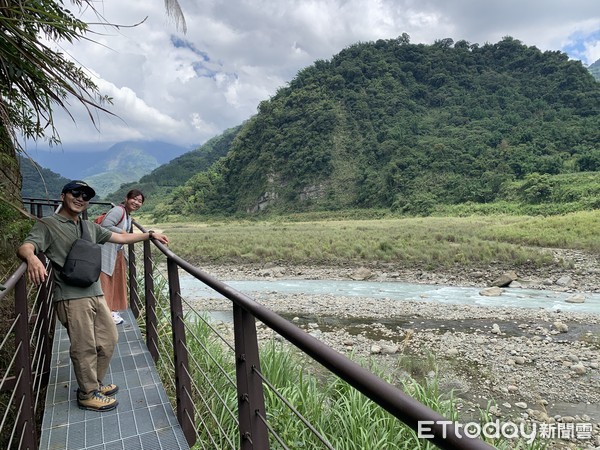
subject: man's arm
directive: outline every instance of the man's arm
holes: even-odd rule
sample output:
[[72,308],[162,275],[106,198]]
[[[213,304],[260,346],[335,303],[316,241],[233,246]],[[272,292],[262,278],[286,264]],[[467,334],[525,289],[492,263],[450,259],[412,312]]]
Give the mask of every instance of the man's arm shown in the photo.
[[159,233],[152,232],[142,233],[130,233],[122,234],[113,232],[110,238],[109,237],[109,242],[123,244],[129,244],[149,240],[151,237],[164,244],[168,245],[169,241],[167,236],[163,234]]
[[35,254],[35,246],[27,241],[26,243],[22,244],[17,251],[17,256],[22,260],[27,263],[27,270],[29,278],[36,285],[43,283],[47,276],[47,274],[45,266]]

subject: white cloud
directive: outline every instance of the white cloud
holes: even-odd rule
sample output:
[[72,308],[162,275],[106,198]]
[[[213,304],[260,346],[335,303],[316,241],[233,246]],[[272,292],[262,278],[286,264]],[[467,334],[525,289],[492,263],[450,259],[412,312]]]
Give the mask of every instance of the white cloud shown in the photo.
[[587,60],[590,64],[599,60],[600,60],[600,40],[595,42],[591,43],[585,45],[585,49],[584,53],[586,57]]
[[[595,0],[528,0],[482,1],[478,0],[230,0],[223,2],[212,0],[180,0],[187,24],[187,35],[180,34],[167,16],[162,2],[104,0],[101,4],[103,16],[111,22],[129,26],[147,18],[140,26],[118,29],[93,27],[103,34],[89,35],[102,45],[82,41],[63,49],[95,75],[102,93],[114,97],[112,110],[120,119],[104,115],[97,116],[99,131],[95,130],[79,107],[74,106],[75,124],[61,114],[57,114],[57,125],[64,145],[106,142],[106,149],[114,142],[132,139],[158,139],[180,145],[199,144],[228,128],[239,124],[254,114],[259,103],[273,95],[302,69],[318,59],[328,59],[352,43],[395,38],[406,32],[414,43],[432,43],[438,39],[449,38],[477,43],[496,42],[508,35],[544,50],[569,50],[570,55],[589,64],[600,58],[600,11]],[[98,23],[88,12],[85,18]]]

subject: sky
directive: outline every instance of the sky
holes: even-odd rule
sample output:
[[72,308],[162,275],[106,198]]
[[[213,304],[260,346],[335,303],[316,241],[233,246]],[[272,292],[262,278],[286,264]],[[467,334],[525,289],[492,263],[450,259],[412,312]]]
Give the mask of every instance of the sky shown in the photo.
[[[600,59],[600,0],[215,0],[179,0],[187,26],[186,34],[167,13],[162,0],[104,0],[92,2],[107,21],[121,26],[117,29],[92,24],[89,39],[70,44],[60,43],[60,50],[86,69],[103,94],[113,98],[110,109],[117,117],[99,113],[93,125],[84,110],[72,101],[71,112],[76,121],[57,110],[55,120],[62,144],[62,150],[103,150],[120,141],[157,140],[194,149],[226,129],[239,125],[256,113],[260,102],[267,100],[294,78],[299,71],[317,60],[328,60],[353,43],[395,38],[406,32],[413,44],[430,44],[439,39],[465,40],[473,44],[495,43],[508,35],[540,50],[562,51],[587,66]],[[88,22],[98,23],[99,19],[89,9],[75,14]],[[42,141],[28,147],[46,151],[48,145]]]

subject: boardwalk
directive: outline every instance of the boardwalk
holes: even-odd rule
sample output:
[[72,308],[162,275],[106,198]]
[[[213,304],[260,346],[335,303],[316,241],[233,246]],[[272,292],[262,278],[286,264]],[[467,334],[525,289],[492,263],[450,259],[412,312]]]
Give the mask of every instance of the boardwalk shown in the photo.
[[147,449],[168,450],[189,449],[141,334],[131,312],[127,311],[123,316],[126,323],[118,326],[119,340],[106,381],[117,384],[120,388],[117,397],[119,405],[115,410],[103,413],[80,410],[77,406],[75,398],[77,385],[69,359],[69,340],[65,329],[58,323],[55,336],[51,371],[43,420],[40,450],[77,450],[82,449],[105,450],[128,450]]

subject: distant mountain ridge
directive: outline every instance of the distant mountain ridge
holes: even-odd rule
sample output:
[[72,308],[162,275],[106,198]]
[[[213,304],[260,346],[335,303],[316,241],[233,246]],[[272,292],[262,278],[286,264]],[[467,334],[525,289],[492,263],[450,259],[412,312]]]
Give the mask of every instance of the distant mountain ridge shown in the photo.
[[117,190],[109,195],[108,199],[114,202],[122,200],[130,189],[134,187],[141,190],[145,194],[146,200],[144,204],[144,210],[162,208],[157,206],[168,199],[173,189],[181,187],[198,173],[202,173],[210,169],[212,165],[227,154],[233,141],[239,132],[243,125],[224,130],[221,135],[214,137],[198,148],[177,157],[168,163],[158,167],[148,174],[143,176],[137,182],[124,184]]
[[[82,179],[93,185],[99,196],[103,197],[119,188],[121,184],[136,181],[156,168],[189,151],[191,149],[171,144],[157,141],[128,141],[115,144],[105,151],[86,152],[82,151],[65,151],[58,149],[47,151],[32,150],[28,152],[29,156],[40,166],[69,179]],[[28,178],[24,178],[25,187],[30,182]],[[32,180],[33,184],[37,184],[37,180]]]

